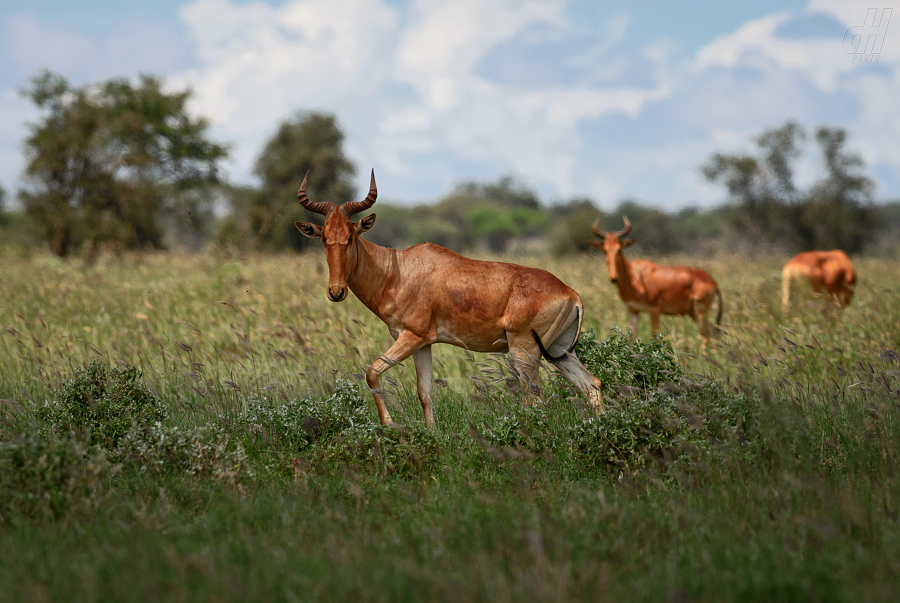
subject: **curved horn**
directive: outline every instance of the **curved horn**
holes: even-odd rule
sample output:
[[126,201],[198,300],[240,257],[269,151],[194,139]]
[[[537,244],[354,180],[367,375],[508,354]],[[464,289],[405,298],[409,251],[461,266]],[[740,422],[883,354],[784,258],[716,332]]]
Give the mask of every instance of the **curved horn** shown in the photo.
[[598,237],[601,241],[605,239],[605,234],[599,228],[600,218],[598,217],[595,221],[592,226],[592,231],[594,235]]
[[369,193],[363,201],[358,202],[348,201],[342,204],[340,208],[344,215],[349,218],[356,213],[369,209],[375,202],[377,197],[377,190],[374,175],[374,170],[372,168]]
[[630,233],[632,226],[630,222],[627,217],[623,215],[624,224],[624,228],[615,234],[620,238],[624,237]]
[[312,203],[309,199],[306,193],[306,188],[308,179],[309,171],[308,171],[302,182],[298,192],[298,200],[304,208],[312,212],[320,214],[327,217],[335,208],[334,204],[330,202],[324,202]]

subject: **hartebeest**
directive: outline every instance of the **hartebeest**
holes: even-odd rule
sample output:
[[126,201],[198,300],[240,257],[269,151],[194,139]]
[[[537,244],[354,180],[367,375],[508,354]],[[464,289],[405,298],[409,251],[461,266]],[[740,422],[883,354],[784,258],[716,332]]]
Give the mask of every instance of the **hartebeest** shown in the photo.
[[782,273],[782,307],[787,308],[790,302],[790,291],[792,281],[798,278],[805,279],[816,293],[824,292],[832,298],[839,307],[845,307],[849,305],[852,299],[857,278],[852,262],[844,252],[840,250],[830,251],[812,251],[801,253],[790,260],[785,266]]
[[588,372],[573,353],[584,316],[583,304],[579,295],[553,275],[543,270],[506,263],[470,260],[438,245],[425,242],[403,250],[380,247],[360,237],[374,226],[375,214],[367,215],[354,224],[350,217],[373,206],[377,195],[373,169],[368,196],[361,202],[346,202],[337,207],[329,202],[311,203],[306,193],[307,177],[302,182],[297,198],[304,208],[325,216],[324,226],[298,222],[294,223],[304,235],[323,240],[329,272],[327,298],[338,303],[346,298],[348,290],[385,323],[396,342],[365,371],[382,425],[392,422],[378,383],[383,371],[413,355],[417,376],[417,389],[427,427],[434,428],[431,344],[448,343],[477,352],[509,352],[518,376],[527,392],[536,388],[541,355],[554,365],[588,400],[597,413],[602,411],[601,382]]
[[628,218],[623,216],[624,228],[618,232],[604,233],[599,230],[599,217],[592,227],[592,231],[601,241],[588,241],[589,245],[603,250],[606,256],[609,280],[617,286],[619,295],[628,310],[633,340],[637,332],[639,313],[645,311],[650,314],[652,334],[659,333],[659,315],[689,315],[697,322],[701,335],[702,344],[705,345],[710,334],[708,316],[715,298],[719,300],[716,324],[720,325],[723,310],[722,297],[716,282],[708,273],[698,268],[685,266],[662,266],[646,260],[629,261],[623,254],[623,249],[635,243],[634,239],[624,240],[625,236],[631,231],[632,226]]

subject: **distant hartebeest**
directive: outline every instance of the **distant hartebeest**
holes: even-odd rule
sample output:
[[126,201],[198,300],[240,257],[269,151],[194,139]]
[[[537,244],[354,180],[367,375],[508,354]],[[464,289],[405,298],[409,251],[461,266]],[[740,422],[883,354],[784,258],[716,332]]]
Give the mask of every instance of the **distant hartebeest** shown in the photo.
[[811,285],[814,292],[819,293],[823,292],[827,294],[842,308],[848,306],[852,299],[857,278],[853,265],[847,255],[840,249],[830,251],[812,251],[801,253],[790,260],[785,266],[782,273],[782,307],[787,308],[790,302],[791,282],[799,277],[805,280]]
[[623,254],[623,249],[635,243],[635,239],[623,240],[633,227],[627,217],[624,217],[624,229],[613,233],[604,233],[599,230],[599,217],[592,227],[593,232],[601,241],[588,241],[588,245],[604,250],[608,267],[609,280],[617,286],[620,297],[628,310],[633,339],[637,332],[639,313],[645,311],[650,314],[652,334],[659,333],[659,315],[689,315],[697,322],[701,334],[702,344],[705,345],[710,334],[708,316],[715,298],[720,300],[715,324],[720,325],[723,308],[721,293],[714,279],[707,273],[699,268],[684,266],[662,266],[646,260],[629,261]]
[[596,412],[602,412],[601,382],[588,372],[573,353],[584,316],[581,296],[545,270],[511,264],[468,259],[435,244],[424,243],[402,250],[380,247],[360,237],[374,226],[374,213],[352,223],[351,216],[372,206],[377,196],[373,170],[368,196],[362,202],[346,202],[338,207],[329,202],[311,203],[306,193],[307,177],[302,182],[297,198],[305,209],[325,216],[324,226],[298,222],[294,224],[305,235],[323,240],[329,272],[327,298],[338,303],[346,298],[348,289],[387,326],[396,343],[366,370],[366,380],[374,396],[381,424],[392,422],[378,384],[383,371],[413,355],[417,376],[417,388],[427,427],[434,428],[433,408],[432,343],[448,343],[477,352],[509,352],[516,372],[527,392],[537,387],[540,356],[548,359],[588,400]]

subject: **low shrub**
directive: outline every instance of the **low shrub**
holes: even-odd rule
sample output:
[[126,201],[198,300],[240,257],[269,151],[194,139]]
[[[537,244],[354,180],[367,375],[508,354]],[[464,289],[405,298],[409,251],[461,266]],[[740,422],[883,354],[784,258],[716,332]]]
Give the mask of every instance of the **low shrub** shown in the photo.
[[676,360],[673,348],[660,336],[655,336],[648,342],[638,340],[631,342],[627,336],[620,332],[602,341],[598,341],[592,329],[582,333],[576,346],[576,355],[585,367],[602,382],[604,389],[610,389],[614,391],[629,391],[634,387],[642,390],[653,388],[669,383],[679,383],[683,377],[683,373]]
[[76,369],[74,378],[65,381],[54,391],[52,400],[39,410],[39,416],[49,424],[52,434],[65,436],[74,433],[83,435],[86,441],[109,450],[116,449],[119,440],[132,430],[134,426],[145,427],[164,420],[167,414],[162,402],[141,380],[141,372],[135,367],[117,369],[93,360],[88,366]]
[[411,475],[431,467],[436,461],[438,452],[435,436],[430,431],[416,427],[391,426],[383,427],[375,423],[369,415],[369,407],[353,382],[341,378],[336,383],[332,394],[324,400],[314,395],[281,404],[255,399],[249,402],[247,410],[235,417],[221,417],[218,429],[238,441],[268,469],[284,473],[294,470],[294,462],[318,467],[339,465],[350,466],[383,475]]
[[633,474],[649,466],[665,474],[671,466],[690,473],[704,465],[722,460],[726,447],[730,461],[752,463],[759,460],[766,445],[766,435],[759,429],[760,399],[753,393],[729,393],[720,383],[710,381],[694,383],[683,380],[682,385],[657,388],[632,399],[620,409],[586,419],[572,428],[570,435],[573,455],[588,468],[601,469],[612,475]]
[[494,447],[500,448],[504,447],[508,448],[525,449],[535,452],[540,452],[548,448],[552,449],[556,443],[556,435],[550,423],[546,408],[542,406],[521,406],[509,412],[492,423],[485,422],[479,430],[487,443]]
[[319,440],[328,439],[349,428],[371,424],[366,404],[354,383],[341,379],[336,382],[332,395],[324,400],[311,396],[281,404],[275,404],[268,400],[250,399],[247,410],[234,419],[222,418],[221,423],[226,432],[233,433],[249,451],[280,451],[294,455],[303,453]]
[[230,445],[230,439],[211,426],[186,429],[157,423],[151,426],[133,429],[121,439],[113,457],[125,467],[154,474],[167,474],[178,473],[201,478],[213,478],[228,481],[235,481],[242,477],[251,475],[249,461],[243,448],[239,443]]
[[0,443],[0,524],[15,515],[33,518],[55,518],[77,510],[93,509],[102,497],[104,481],[113,474],[114,468],[108,459],[105,451],[71,438],[49,440],[31,436]]
[[[44,446],[89,451],[93,448],[103,449],[107,461],[120,465],[124,469],[157,474],[178,473],[204,478],[217,478],[232,480],[250,472],[246,456],[240,445],[229,445],[229,437],[211,426],[186,429],[162,424],[168,413],[161,400],[141,381],[142,374],[136,367],[114,368],[93,360],[88,366],[77,369],[73,378],[65,381],[54,392],[52,400],[39,410],[39,415],[50,428],[44,430]],[[100,454],[96,451],[83,454]]]
[[365,425],[356,425],[342,431],[315,451],[313,456],[318,463],[343,465],[384,476],[397,475],[409,477],[416,474],[427,473],[436,466],[439,454],[436,436],[433,431],[423,427],[415,426],[409,427],[396,424],[383,426],[370,423]]

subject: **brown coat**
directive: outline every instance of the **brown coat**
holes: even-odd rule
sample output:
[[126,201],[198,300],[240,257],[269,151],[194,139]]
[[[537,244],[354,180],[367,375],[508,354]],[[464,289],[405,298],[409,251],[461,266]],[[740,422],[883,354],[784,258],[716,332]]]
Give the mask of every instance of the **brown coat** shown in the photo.
[[296,227],[307,236],[319,238],[324,242],[329,271],[328,298],[336,302],[344,300],[348,290],[386,324],[396,343],[367,369],[367,382],[372,391],[382,424],[392,422],[378,384],[381,373],[412,355],[416,366],[418,391],[427,426],[434,428],[431,344],[447,343],[480,352],[508,352],[526,390],[537,388],[539,362],[542,355],[552,363],[585,395],[598,412],[603,409],[599,381],[583,367],[573,353],[584,315],[581,297],[548,271],[518,265],[469,259],[437,245],[425,243],[402,250],[380,247],[360,237],[375,225],[374,213],[354,224],[349,217],[373,205],[377,194],[373,173],[368,197],[363,202],[342,204],[339,209],[329,203],[311,203],[305,194],[306,178],[297,196],[303,206],[326,216],[324,226],[297,222]]
[[782,304],[785,308],[789,306],[791,284],[793,280],[800,279],[807,281],[815,293],[826,293],[842,308],[849,305],[853,296],[857,278],[852,262],[844,252],[840,250],[830,251],[812,251],[801,253],[790,260],[785,266],[782,273]]
[[706,272],[696,267],[682,266],[664,266],[645,260],[630,261],[624,256],[623,249],[635,243],[633,239],[623,239],[631,231],[631,224],[625,216],[625,229],[614,233],[604,233],[598,230],[598,220],[593,227],[593,232],[601,241],[588,241],[589,245],[603,250],[606,256],[609,278],[617,287],[619,295],[628,311],[632,329],[632,338],[636,336],[639,314],[646,311],[650,314],[652,333],[659,333],[659,315],[689,315],[698,323],[704,346],[710,334],[708,316],[715,298],[720,298],[716,324],[720,325],[723,308],[720,291],[714,279]]

